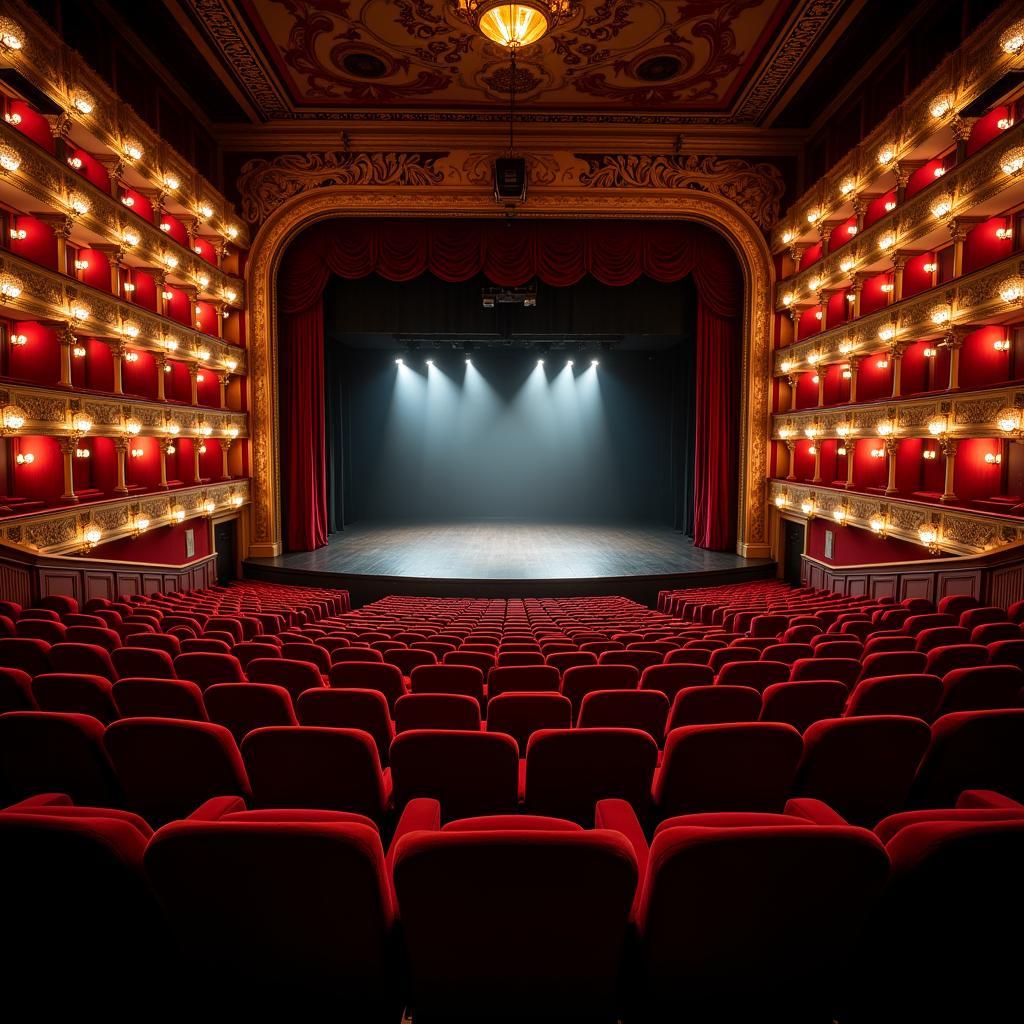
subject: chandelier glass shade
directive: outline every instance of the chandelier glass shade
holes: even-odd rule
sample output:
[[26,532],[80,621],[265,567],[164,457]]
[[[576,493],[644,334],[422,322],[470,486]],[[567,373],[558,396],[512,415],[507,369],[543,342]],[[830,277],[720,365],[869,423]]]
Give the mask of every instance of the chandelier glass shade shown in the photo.
[[516,3],[505,0],[453,0],[457,13],[477,31],[491,41],[512,50],[537,42],[555,27],[559,22],[575,14],[578,7],[578,0],[520,0]]

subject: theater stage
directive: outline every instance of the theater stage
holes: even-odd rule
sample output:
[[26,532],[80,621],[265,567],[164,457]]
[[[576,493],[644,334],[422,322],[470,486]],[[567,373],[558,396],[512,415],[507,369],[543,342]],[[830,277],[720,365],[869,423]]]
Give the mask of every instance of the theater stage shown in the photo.
[[620,594],[653,605],[660,589],[767,578],[775,573],[775,563],[766,559],[746,559],[732,553],[705,551],[677,532],[667,527],[633,525],[480,520],[433,523],[357,523],[332,536],[328,545],[315,551],[290,553],[273,558],[246,560],[246,577],[289,583],[341,587],[351,591],[354,606],[391,594],[446,596],[558,596]]

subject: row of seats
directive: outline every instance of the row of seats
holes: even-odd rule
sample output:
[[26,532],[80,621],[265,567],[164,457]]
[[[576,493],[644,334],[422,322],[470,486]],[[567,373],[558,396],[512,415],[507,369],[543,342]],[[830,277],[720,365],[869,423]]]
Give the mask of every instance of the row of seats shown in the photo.
[[994,789],[1024,800],[1024,709],[951,713],[930,727],[918,719],[898,715],[819,720],[802,735],[787,724],[762,722],[684,726],[669,733],[662,758],[649,734],[629,728],[541,729],[531,734],[524,750],[505,732],[415,729],[397,734],[383,752],[374,736],[364,730],[315,725],[262,726],[246,732],[239,745],[229,729],[216,723],[147,717],[121,719],[105,727],[89,716],[52,712],[13,712],[0,716],[0,796],[8,802],[51,791],[68,793],[79,802],[133,810],[155,825],[187,816],[206,798],[230,793],[261,807],[344,810],[366,814],[382,824],[417,796],[439,799],[446,819],[492,813],[542,813],[591,824],[596,801],[612,797],[628,800],[645,821],[654,823],[676,814],[719,811],[779,812],[789,797],[812,796],[828,802],[853,823],[870,825],[903,808],[944,806],[968,788]]
[[612,799],[598,803],[594,828],[547,816],[486,816],[442,822],[441,807],[430,798],[410,802],[389,845],[369,818],[335,811],[248,810],[237,797],[217,797],[157,831],[130,812],[74,804],[60,793],[36,797],[0,810],[0,841],[5,867],[17,881],[5,901],[5,927],[19,940],[4,958],[13,978],[39,1002],[99,991],[106,1007],[156,1002],[161,1011],[231,1008],[236,1014],[287,1008],[293,1014],[321,1013],[325,999],[343,1020],[399,1024],[406,1006],[417,1022],[463,1021],[718,1022],[1012,1020],[1018,950],[1004,930],[1024,909],[1018,868],[1024,855],[1024,806],[997,793],[968,791],[952,807],[889,816],[872,831],[849,825],[834,810],[813,800],[793,800],[778,812],[685,814],[662,822],[649,845],[628,802]]

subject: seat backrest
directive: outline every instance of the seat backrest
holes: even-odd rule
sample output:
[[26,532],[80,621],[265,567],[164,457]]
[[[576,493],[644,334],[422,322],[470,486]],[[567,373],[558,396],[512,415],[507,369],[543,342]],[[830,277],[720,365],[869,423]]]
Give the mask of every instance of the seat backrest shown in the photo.
[[807,680],[837,680],[851,687],[857,682],[861,669],[860,663],[857,659],[839,658],[812,658],[799,660],[793,664],[790,677],[792,681]]
[[51,671],[51,665],[48,655],[52,645],[43,640],[25,637],[0,637],[0,664],[5,668],[20,669],[32,677]]
[[916,717],[931,722],[943,693],[941,678],[937,676],[921,673],[903,675],[881,676],[862,679],[851,692],[843,716],[850,717],[865,715],[900,715]]
[[[384,661],[384,657],[381,652],[370,648],[362,648],[343,646],[334,648],[331,652],[332,666],[344,662],[375,662],[379,663]],[[387,652],[391,655],[401,652]]]
[[401,671],[398,667],[390,664],[359,662],[344,662],[332,666],[328,677],[329,685],[333,688],[377,689],[384,694],[392,711],[398,698],[406,693]]
[[712,669],[706,664],[667,663],[646,668],[640,678],[639,686],[641,690],[653,689],[664,693],[670,702],[684,689],[712,684],[715,678]]
[[169,633],[153,633],[146,632],[133,634],[125,638],[125,648],[144,648],[161,650],[169,654],[172,658],[177,656],[180,652],[180,639],[176,636]]
[[242,666],[243,670],[247,670],[248,664],[257,659],[273,659],[282,657],[280,648],[274,644],[261,642],[257,640],[237,643],[232,647],[231,652],[239,661]]
[[96,645],[73,642],[64,642],[51,647],[48,655],[52,671],[63,673],[83,673],[101,676],[112,682],[117,679],[118,675],[111,659],[110,653],[106,648]]
[[440,800],[443,817],[447,820],[484,814],[502,814],[515,812],[518,802],[518,749],[514,740],[506,734],[469,731],[412,730],[396,736],[391,748],[391,762],[395,807],[399,812],[409,800],[419,796]]
[[782,811],[803,750],[801,734],[789,724],[754,722],[689,726],[675,729],[667,735],[663,762],[653,791],[659,817],[708,811]]
[[639,814],[644,814],[649,804],[651,785],[658,757],[658,746],[652,736],[640,730],[625,728],[590,728],[566,730],[540,730],[531,736],[526,753],[526,806],[529,813],[565,818],[589,827],[593,824],[596,801],[607,798],[620,798],[629,801]]
[[319,688],[307,690],[299,696],[294,705],[299,724],[335,728],[360,729],[370,734],[374,739],[382,766],[387,766],[391,741],[395,735],[386,698],[380,691],[369,689],[342,689]]
[[414,668],[410,677],[410,693],[435,693],[464,695],[474,698],[482,707],[484,702],[484,677],[482,672],[471,665],[424,665]]
[[756,722],[762,709],[762,695],[753,687],[709,684],[689,687],[678,691],[673,701],[666,725],[665,736],[674,729],[685,726],[735,722]]
[[788,723],[802,733],[814,722],[840,715],[848,697],[847,687],[843,683],[833,680],[800,680],[774,684],[764,689],[760,721]]
[[[821,658],[849,658],[860,659],[863,652],[863,644],[859,641],[851,639],[830,639],[819,643],[815,643],[812,648],[813,656]],[[829,633],[824,636],[831,636]]]
[[202,693],[198,686],[190,681],[152,677],[123,677],[113,685],[112,695],[120,717],[155,717],[202,721],[208,720]]
[[548,665],[525,665],[523,666],[503,666],[492,669],[488,677],[488,697],[492,698],[505,692],[559,692],[561,677],[558,669]]
[[285,688],[295,701],[305,690],[321,688],[325,685],[319,670],[314,663],[281,658],[257,658],[249,663],[247,674],[250,681],[275,685]]
[[1006,622],[1010,621],[1008,614],[1004,609],[993,606],[979,606],[963,610],[959,616],[959,626],[970,631],[976,627],[984,624]]
[[0,714],[12,711],[26,711],[38,709],[31,688],[32,677],[21,669],[0,667]]
[[411,969],[411,999],[427,1020],[471,1020],[501,992],[501,1019],[536,1019],[539,1006],[546,1020],[615,1020],[617,979],[625,947],[629,912],[637,882],[637,867],[632,850],[621,834],[608,830],[585,831],[503,830],[416,832],[397,842],[394,857],[394,875]]
[[490,732],[504,733],[514,738],[520,751],[525,753],[531,734],[542,729],[568,729],[572,724],[572,705],[568,698],[559,693],[512,693],[502,694],[488,700],[486,728]]
[[767,660],[726,663],[718,672],[715,681],[719,685],[747,686],[762,691],[773,684],[788,680],[790,676],[791,666],[785,662],[779,662]]
[[760,657],[760,651],[753,647],[733,647],[729,646],[712,651],[708,664],[716,674],[720,672],[724,666],[733,663],[758,661]]
[[994,665],[990,664],[958,668],[948,671],[942,678],[942,696],[936,714],[941,715],[953,712],[1021,707],[1024,682],[1024,671],[1014,665]]
[[646,732],[660,744],[664,736],[666,722],[670,706],[667,696],[658,690],[626,690],[592,691],[585,695],[581,703],[577,724],[578,728],[629,728]]
[[118,806],[123,798],[103,745],[104,726],[96,719],[87,715],[40,711],[23,711],[0,714],[0,791],[5,803],[41,793],[64,793],[77,803],[96,806]]
[[636,667],[631,665],[599,664],[595,666],[580,666],[569,668],[563,673],[561,683],[561,693],[569,698],[573,705],[574,715],[577,715],[583,698],[587,693],[597,690],[626,689],[638,689],[640,674]]
[[327,676],[331,669],[331,663],[330,654],[323,648],[316,644],[297,642],[286,642],[281,645],[279,653],[280,657],[286,659],[310,662],[316,666],[322,675]]
[[924,671],[942,677],[954,670],[968,667],[984,665],[988,663],[989,655],[987,647],[963,643],[933,648],[928,652]]
[[888,876],[888,860],[877,838],[859,828],[795,823],[732,828],[676,827],[660,830],[651,845],[648,880],[639,910],[640,954],[635,986],[642,1019],[747,1020],[828,1020],[831,1009],[846,990],[848,966],[859,944],[867,916],[882,892]]
[[66,628],[65,640],[70,643],[87,644],[100,647],[111,652],[121,646],[120,638],[116,631],[104,627],[77,625],[73,625]]
[[210,797],[234,795],[249,798],[249,783],[234,738],[229,730],[212,722],[140,717],[119,720],[110,724],[104,735],[104,745],[130,808],[155,826],[190,814]]
[[406,649],[395,649],[385,653],[383,659],[387,663],[398,667],[404,676],[409,676],[416,667],[423,665],[435,665],[439,660],[437,654],[430,650],[410,648]]
[[924,673],[927,660],[927,655],[919,651],[890,651],[867,654],[862,660],[861,679],[867,679],[880,676],[910,675]]
[[238,745],[252,729],[270,726],[298,725],[290,693],[283,687],[272,684],[254,683],[221,683],[208,687],[203,694],[204,703],[210,720],[229,729]]
[[204,690],[212,684],[231,682],[244,682],[246,677],[237,659],[229,654],[200,652],[179,654],[174,660],[174,668],[178,677],[193,681]]
[[539,649],[531,650],[505,650],[499,649],[496,660],[496,667],[510,667],[543,666],[545,662],[545,657]]
[[809,644],[797,643],[779,643],[765,648],[761,653],[761,659],[765,660],[781,662],[791,665],[800,659],[813,657],[814,650]]
[[19,637],[41,639],[52,645],[63,642],[66,637],[67,628],[65,624],[44,619],[22,619],[15,624],[15,635]]
[[606,651],[600,654],[598,660],[599,665],[619,665],[632,666],[641,672],[649,666],[661,664],[666,652],[627,649],[623,650]]
[[480,669],[486,677],[496,664],[496,654],[478,650],[469,650],[461,648],[453,652],[447,652],[441,662],[446,665],[468,665]]
[[172,656],[165,650],[142,647],[126,646],[113,651],[111,655],[112,661],[119,678],[136,676],[140,677],[172,679],[176,677]]
[[395,705],[394,714],[395,730],[397,734],[416,729],[473,731],[481,728],[480,703],[473,697],[462,694],[434,693],[410,693],[399,698]]
[[58,673],[38,675],[32,682],[32,691],[39,709],[46,711],[65,712],[90,715],[105,724],[118,718],[118,712],[112,696],[112,683],[106,677],[81,673]]
[[662,663],[666,665],[683,664],[690,664],[707,666],[710,660],[711,650],[705,648],[684,646],[666,654]]
[[342,1016],[350,1020],[395,1021],[401,1014],[393,936],[393,905],[381,841],[373,825],[346,815],[320,815],[324,820],[264,820],[263,815],[241,813],[214,822],[178,821],[162,829],[146,851],[145,866],[180,941],[186,966],[202,978],[212,981],[227,971],[243,986],[257,988],[264,994],[318,1000],[330,995]]
[[828,719],[812,724],[804,734],[804,752],[794,786],[794,793],[823,800],[852,824],[871,828],[882,818],[903,807],[922,757],[930,742],[930,731],[927,724],[916,718],[886,715]]
[[315,726],[271,726],[250,731],[242,742],[241,752],[252,787],[253,806],[264,808],[301,808],[348,811],[381,820],[387,806],[387,792],[374,738],[364,730]]
[[545,664],[555,667],[560,673],[571,667],[583,665],[597,665],[597,656],[591,652],[579,650],[550,653],[545,654]]

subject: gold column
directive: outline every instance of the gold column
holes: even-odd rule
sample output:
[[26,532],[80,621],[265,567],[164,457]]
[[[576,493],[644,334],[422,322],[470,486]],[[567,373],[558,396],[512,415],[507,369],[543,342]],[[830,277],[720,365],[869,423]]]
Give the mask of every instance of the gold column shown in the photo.
[[827,367],[821,365],[815,367],[815,373],[818,378],[818,396],[817,403],[819,407],[823,407],[825,403],[825,384]]
[[799,273],[802,259],[807,247],[806,245],[798,244],[790,245],[788,252],[790,257],[794,264],[793,274]]
[[117,456],[117,482],[114,489],[115,493],[125,494],[129,492],[126,480],[126,466],[129,448],[131,443],[129,439],[125,437],[120,437],[115,440],[115,448]]
[[157,397],[159,401],[165,401],[165,376],[168,363],[167,357],[162,354],[158,354],[155,358],[155,363],[157,371]]
[[159,444],[160,448],[160,475],[159,486],[164,489],[168,489],[167,472],[167,464],[166,460],[169,453],[169,449],[173,448],[175,444],[174,439],[168,438],[160,440]]
[[902,359],[905,353],[906,345],[902,343],[893,345],[890,358],[892,362],[892,398],[895,399],[901,397],[901,379]]
[[784,443],[787,447],[789,459],[788,474],[786,478],[787,481],[796,481],[795,470],[795,442],[791,439],[786,439]]
[[821,331],[824,332],[828,329],[828,311],[829,293],[825,290],[820,290],[817,295],[818,304],[822,315],[820,320],[821,326]]
[[947,336],[943,343],[949,350],[949,379],[948,386],[949,390],[959,389],[959,369],[960,353],[963,342],[962,336],[954,331]]
[[162,271],[154,274],[157,288],[158,310],[162,316],[168,316],[169,302],[164,296],[167,289],[167,277],[166,272]]
[[944,492],[939,500],[944,503],[952,503],[958,499],[954,491],[955,457],[957,449],[957,441],[947,438],[941,438],[939,442],[945,461]]
[[200,447],[202,446],[204,439],[200,437],[197,437],[192,439],[193,461],[193,474],[194,482],[198,484],[201,478],[200,463]]
[[201,370],[199,366],[195,364],[189,364],[188,370],[190,381],[190,404],[194,406],[198,405],[198,382],[197,377]]
[[857,385],[859,369],[859,361],[852,357],[849,363],[850,373],[849,404],[854,404],[857,400]]
[[847,471],[845,487],[851,490],[854,486],[854,456],[856,441],[847,438],[845,444],[847,452]]
[[792,306],[788,311],[793,324],[792,339],[792,344],[796,344],[799,339],[799,328],[800,314],[799,310]]
[[224,439],[219,441],[222,457],[222,478],[226,480],[231,478],[229,467],[229,453],[233,439]]
[[908,259],[908,255],[903,253],[896,253],[893,258],[893,290],[890,294],[890,302],[899,302],[903,296],[904,274],[905,267]]
[[864,230],[864,222],[867,209],[869,204],[865,196],[855,195],[852,201],[852,205],[856,221],[858,233]]
[[113,387],[114,393],[119,395],[123,394],[123,362],[126,350],[126,344],[122,341],[118,340],[111,344],[113,372]]
[[59,333],[60,357],[60,373],[59,386],[73,388],[72,377],[72,348],[77,340],[69,323]]
[[814,457],[814,474],[812,480],[813,483],[817,484],[821,483],[821,443],[820,439],[814,438],[814,445],[815,452]]
[[61,500],[75,502],[79,500],[74,491],[73,469],[74,465],[74,452],[79,440],[75,434],[60,440],[60,448],[62,453],[63,463],[64,492]]
[[951,123],[952,132],[956,142],[956,161],[958,165],[966,158],[966,146],[974,125],[978,118],[970,117],[965,118],[957,114]]
[[949,223],[948,227],[954,246],[953,277],[958,278],[962,276],[963,268],[963,246],[967,232],[960,219],[955,219]]
[[888,471],[888,478],[885,493],[888,496],[898,494],[896,483],[896,457],[898,450],[898,440],[894,438],[886,438],[884,445],[887,457]]
[[223,339],[223,329],[224,319],[223,314],[225,306],[223,302],[218,302],[214,303],[211,303],[214,309],[216,320],[216,334],[219,339]]
[[229,373],[226,372],[222,373],[218,373],[218,379],[220,392],[219,397],[221,409],[227,409],[227,387],[230,377]]
[[858,319],[861,314],[861,298],[865,279],[865,275],[861,272],[855,272],[852,276],[851,290],[854,295],[853,309],[851,319]]
[[57,269],[60,274],[74,276],[72,266],[69,270],[68,253],[68,240],[74,223],[70,216],[43,212],[37,212],[30,215],[47,224],[53,233],[56,241]]

